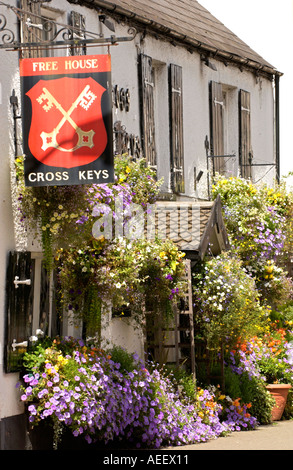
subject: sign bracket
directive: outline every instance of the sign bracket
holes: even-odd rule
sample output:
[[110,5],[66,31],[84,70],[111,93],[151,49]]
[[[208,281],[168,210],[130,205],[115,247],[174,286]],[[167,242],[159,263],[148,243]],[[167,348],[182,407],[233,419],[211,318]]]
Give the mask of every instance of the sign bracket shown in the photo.
[[0,49],[5,49],[9,51],[17,51],[25,49],[45,48],[48,49],[83,46],[88,45],[88,46],[117,45],[122,42],[132,41],[135,37],[137,32],[135,28],[132,27],[128,29],[129,36],[117,37],[113,35],[106,37],[102,34],[97,33],[85,30],[82,31],[74,26],[65,24],[34,14],[35,19],[40,20],[40,24],[32,23],[30,18],[31,12],[12,6],[0,0],[0,7],[5,7],[14,13],[20,21],[25,15],[28,16],[26,24],[28,28],[34,28],[43,30],[51,33],[51,39],[34,42],[22,42],[16,39],[16,34],[12,29],[8,27],[6,16],[0,12]]

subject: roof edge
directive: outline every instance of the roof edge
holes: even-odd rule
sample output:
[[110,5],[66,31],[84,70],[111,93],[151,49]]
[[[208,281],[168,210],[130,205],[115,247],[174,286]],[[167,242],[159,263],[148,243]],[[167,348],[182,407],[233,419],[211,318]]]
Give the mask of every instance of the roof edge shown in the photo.
[[135,24],[139,27],[151,34],[155,34],[163,36],[165,40],[167,36],[171,42],[185,46],[192,53],[194,49],[200,53],[211,55],[214,58],[226,63],[232,63],[233,65],[252,70],[256,73],[268,76],[272,78],[275,76],[282,76],[283,73],[274,68],[253,60],[247,57],[242,57],[236,54],[231,53],[227,51],[215,48],[188,36],[182,34],[161,24],[138,15],[126,9],[116,5],[115,3],[107,0],[68,0],[70,3],[77,4],[105,12],[107,12],[117,18],[122,17]]

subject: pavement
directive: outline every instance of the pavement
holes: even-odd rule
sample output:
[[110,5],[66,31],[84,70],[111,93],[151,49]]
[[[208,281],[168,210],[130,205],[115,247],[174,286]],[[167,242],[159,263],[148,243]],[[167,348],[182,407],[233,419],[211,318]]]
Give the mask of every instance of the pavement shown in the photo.
[[195,450],[193,451],[228,450],[273,450],[282,451],[293,450],[293,420],[285,420],[283,421],[276,421],[271,424],[257,427],[255,430],[234,432],[227,436],[208,441],[208,442],[169,448],[173,450],[188,451]]

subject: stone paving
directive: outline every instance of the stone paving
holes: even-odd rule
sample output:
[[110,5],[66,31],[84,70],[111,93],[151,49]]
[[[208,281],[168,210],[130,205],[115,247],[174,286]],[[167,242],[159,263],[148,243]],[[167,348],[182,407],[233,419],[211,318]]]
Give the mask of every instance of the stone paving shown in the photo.
[[181,450],[240,450],[293,450],[293,420],[285,420],[283,421],[276,421],[269,425],[259,426],[256,430],[248,431],[234,432],[227,436],[223,437],[203,443],[178,447],[172,447],[172,449]]

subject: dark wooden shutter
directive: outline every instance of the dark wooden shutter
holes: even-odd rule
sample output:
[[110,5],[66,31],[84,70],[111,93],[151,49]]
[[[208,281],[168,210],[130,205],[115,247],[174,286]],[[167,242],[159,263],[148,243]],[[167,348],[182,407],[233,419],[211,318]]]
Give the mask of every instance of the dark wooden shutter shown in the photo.
[[213,161],[213,172],[224,173],[225,171],[225,159],[220,157],[224,155],[224,103],[223,98],[222,85],[213,81],[210,84],[210,118],[211,122],[210,126],[211,140],[211,154],[214,156]]
[[41,273],[40,294],[40,298],[39,321],[39,328],[43,331],[45,335],[49,336],[50,334],[49,328],[50,324],[50,276],[47,271],[44,260],[41,264]]
[[250,179],[252,175],[252,170],[251,166],[252,160],[251,137],[251,116],[250,93],[240,89],[239,94],[239,156],[241,172],[241,177]]
[[147,164],[156,169],[157,167],[156,153],[155,136],[155,123],[154,100],[154,73],[152,65],[152,58],[141,53],[139,60],[140,97],[141,101],[141,132],[143,151]]
[[[85,18],[82,14],[78,13],[75,11],[71,11],[69,17],[69,24],[75,28],[73,33],[72,31],[69,39],[85,39]],[[70,49],[70,55],[85,55],[86,53],[86,47],[85,45],[83,46],[72,46]]]
[[184,192],[184,153],[183,130],[183,101],[182,78],[182,67],[170,63],[169,75],[170,116],[170,127],[171,149],[171,183],[173,191],[178,192]]
[[[34,263],[29,252],[9,252],[6,281],[6,314],[5,337],[5,353],[4,355],[6,372],[14,372],[20,370],[20,361],[24,351],[26,350],[25,342],[27,342],[32,334],[33,300],[34,272]],[[31,284],[15,284],[16,281],[30,280]],[[17,347],[12,345],[18,344]]]
[[[20,4],[20,8],[26,12],[21,14],[20,27],[21,42],[26,43],[37,43],[42,41],[43,34],[41,26],[42,22],[40,17],[41,15],[41,3],[37,3],[30,0],[21,0]],[[23,50],[22,55],[23,58],[35,58],[40,56],[40,51],[37,47],[33,49],[27,49]],[[38,26],[28,26],[29,22]]]

